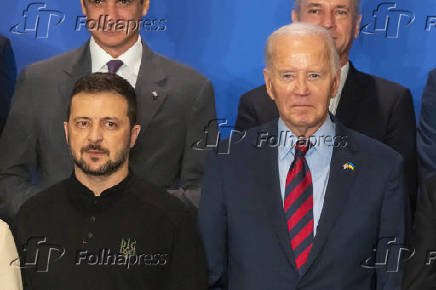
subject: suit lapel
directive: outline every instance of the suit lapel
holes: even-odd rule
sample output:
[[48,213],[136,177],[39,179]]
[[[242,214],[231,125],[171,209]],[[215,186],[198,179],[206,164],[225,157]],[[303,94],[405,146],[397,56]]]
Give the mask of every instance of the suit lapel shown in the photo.
[[80,78],[91,73],[91,60],[89,48],[89,41],[88,41],[74,52],[73,53],[70,64],[65,67],[64,71],[66,76],[66,81],[62,80],[62,83],[58,86],[59,95],[63,97],[68,98],[67,100],[69,103],[69,97],[71,97],[73,87],[76,81]]
[[[264,164],[264,170],[260,171],[258,176],[259,180],[265,180],[264,188],[259,189],[263,205],[266,211],[272,229],[277,239],[278,245],[281,249],[286,259],[291,267],[296,270],[295,262],[291,248],[288,230],[283,208],[283,204],[281,196],[281,192],[278,165],[278,151],[277,146],[270,146],[264,143],[263,146],[259,148],[259,164]],[[267,132],[271,136],[277,136],[277,118],[276,120],[267,124],[259,129],[259,132]],[[265,179],[265,176],[271,177]]]
[[366,88],[360,84],[359,77],[359,73],[354,67],[352,63],[350,62],[349,72],[341,94],[341,98],[337,109],[336,116],[345,126],[349,128],[353,128],[352,124],[356,118],[358,112],[360,107],[359,104],[365,96],[366,92]]
[[356,163],[356,153],[358,149],[351,137],[351,132],[336,121],[336,136],[347,136],[347,146],[336,146],[333,151],[329,179],[325,195],[323,208],[319,222],[318,221],[317,231],[310,254],[306,263],[301,269],[301,277],[306,273],[316,259],[320,254],[325,243],[340,214],[342,213],[352,191],[353,185],[358,174],[358,168],[353,170],[349,169],[344,169],[344,164],[348,162]]
[[147,45],[143,41],[143,52],[141,64],[135,89],[137,95],[138,109],[138,114],[139,120],[142,126],[142,130],[145,130],[148,126],[160,107],[162,106],[166,99],[168,94],[166,86],[166,76],[157,62],[155,55]]

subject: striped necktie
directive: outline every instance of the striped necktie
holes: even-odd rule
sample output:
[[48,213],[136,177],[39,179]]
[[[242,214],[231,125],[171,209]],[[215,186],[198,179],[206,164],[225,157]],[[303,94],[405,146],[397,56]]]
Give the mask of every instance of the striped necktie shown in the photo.
[[295,155],[294,160],[289,169],[286,180],[284,203],[284,210],[287,223],[292,248],[294,255],[296,266],[298,270],[306,263],[312,246],[314,236],[313,227],[314,229],[313,218],[313,190],[311,174],[305,158],[305,155],[309,148],[309,142],[306,140],[298,140],[295,146]]

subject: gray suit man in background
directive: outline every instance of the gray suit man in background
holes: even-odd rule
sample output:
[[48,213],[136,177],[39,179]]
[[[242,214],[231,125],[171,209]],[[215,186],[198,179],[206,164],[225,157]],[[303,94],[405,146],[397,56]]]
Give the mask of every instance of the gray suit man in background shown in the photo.
[[[16,90],[12,100],[11,111],[4,132],[0,140],[0,215],[13,217],[24,201],[39,191],[71,175],[73,169],[71,159],[64,136],[62,124],[65,119],[73,85],[80,77],[95,72],[112,72],[128,80],[135,89],[137,95],[138,111],[138,121],[142,128],[136,147],[131,153],[131,165],[138,175],[151,182],[174,193],[185,202],[196,205],[199,199],[199,192],[206,152],[192,149],[194,144],[203,137],[205,130],[211,135],[216,134],[216,125],[209,125],[216,116],[212,84],[197,71],[152,52],[139,35],[140,20],[148,12],[149,0],[134,0],[125,2],[114,0],[101,1],[89,0],[81,0],[82,9],[88,20],[97,20],[101,17],[107,17],[106,25],[91,31],[91,38],[83,46],[67,53],[32,65],[24,69],[19,78]],[[113,25],[120,22],[126,25]]]

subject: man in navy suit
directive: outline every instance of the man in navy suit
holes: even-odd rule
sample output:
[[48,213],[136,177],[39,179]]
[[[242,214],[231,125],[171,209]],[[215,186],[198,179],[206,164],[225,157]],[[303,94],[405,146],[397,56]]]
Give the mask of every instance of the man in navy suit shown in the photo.
[[[339,290],[400,289],[401,268],[397,268],[389,247],[404,243],[407,217],[407,198],[404,191],[402,157],[388,146],[345,127],[328,113],[329,100],[335,95],[339,85],[340,73],[338,57],[333,40],[326,29],[312,24],[296,23],[282,27],[269,37],[266,50],[266,66],[264,73],[268,94],[277,104],[280,118],[247,131],[245,138],[229,145],[229,154],[210,154],[199,211],[199,224],[208,260],[210,289],[263,290],[267,289],[282,290],[298,289],[315,290]],[[380,263],[388,253],[389,262],[384,268]]]
[[8,114],[10,101],[13,93],[16,79],[16,68],[14,56],[10,43],[9,39],[0,35],[0,135],[2,131]]
[[[340,59],[341,72],[340,85],[335,97],[331,99],[329,108],[331,113],[346,126],[370,137],[380,141],[394,149],[403,156],[405,163],[406,188],[413,208],[415,207],[417,182],[416,147],[416,123],[412,98],[410,90],[400,85],[372,75],[357,70],[349,59],[349,54],[353,41],[359,34],[361,15],[359,11],[359,0],[295,0],[295,8],[292,12],[292,22],[307,22],[319,25],[328,30],[334,39]],[[240,100],[237,119],[235,127],[245,130],[270,121],[279,116],[276,104],[268,96],[265,84],[242,95]]]
[[417,132],[417,147],[419,159],[419,168],[421,181],[424,181],[432,173],[436,172],[436,113],[436,69],[429,73],[426,87],[423,92],[420,118],[418,123]]

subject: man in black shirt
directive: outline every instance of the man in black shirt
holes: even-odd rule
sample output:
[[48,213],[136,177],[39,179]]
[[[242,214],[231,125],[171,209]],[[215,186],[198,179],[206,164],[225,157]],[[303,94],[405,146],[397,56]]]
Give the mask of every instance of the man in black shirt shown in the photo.
[[74,162],[74,172],[71,177],[38,194],[23,205],[17,217],[17,232],[25,289],[106,289],[149,289],[194,290],[207,288],[207,278],[204,254],[196,229],[194,217],[178,199],[136,177],[129,168],[129,151],[135,144],[141,128],[136,123],[136,100],[134,90],[127,81],[114,74],[96,73],[79,80],[74,87],[67,120],[64,124],[66,137]]

